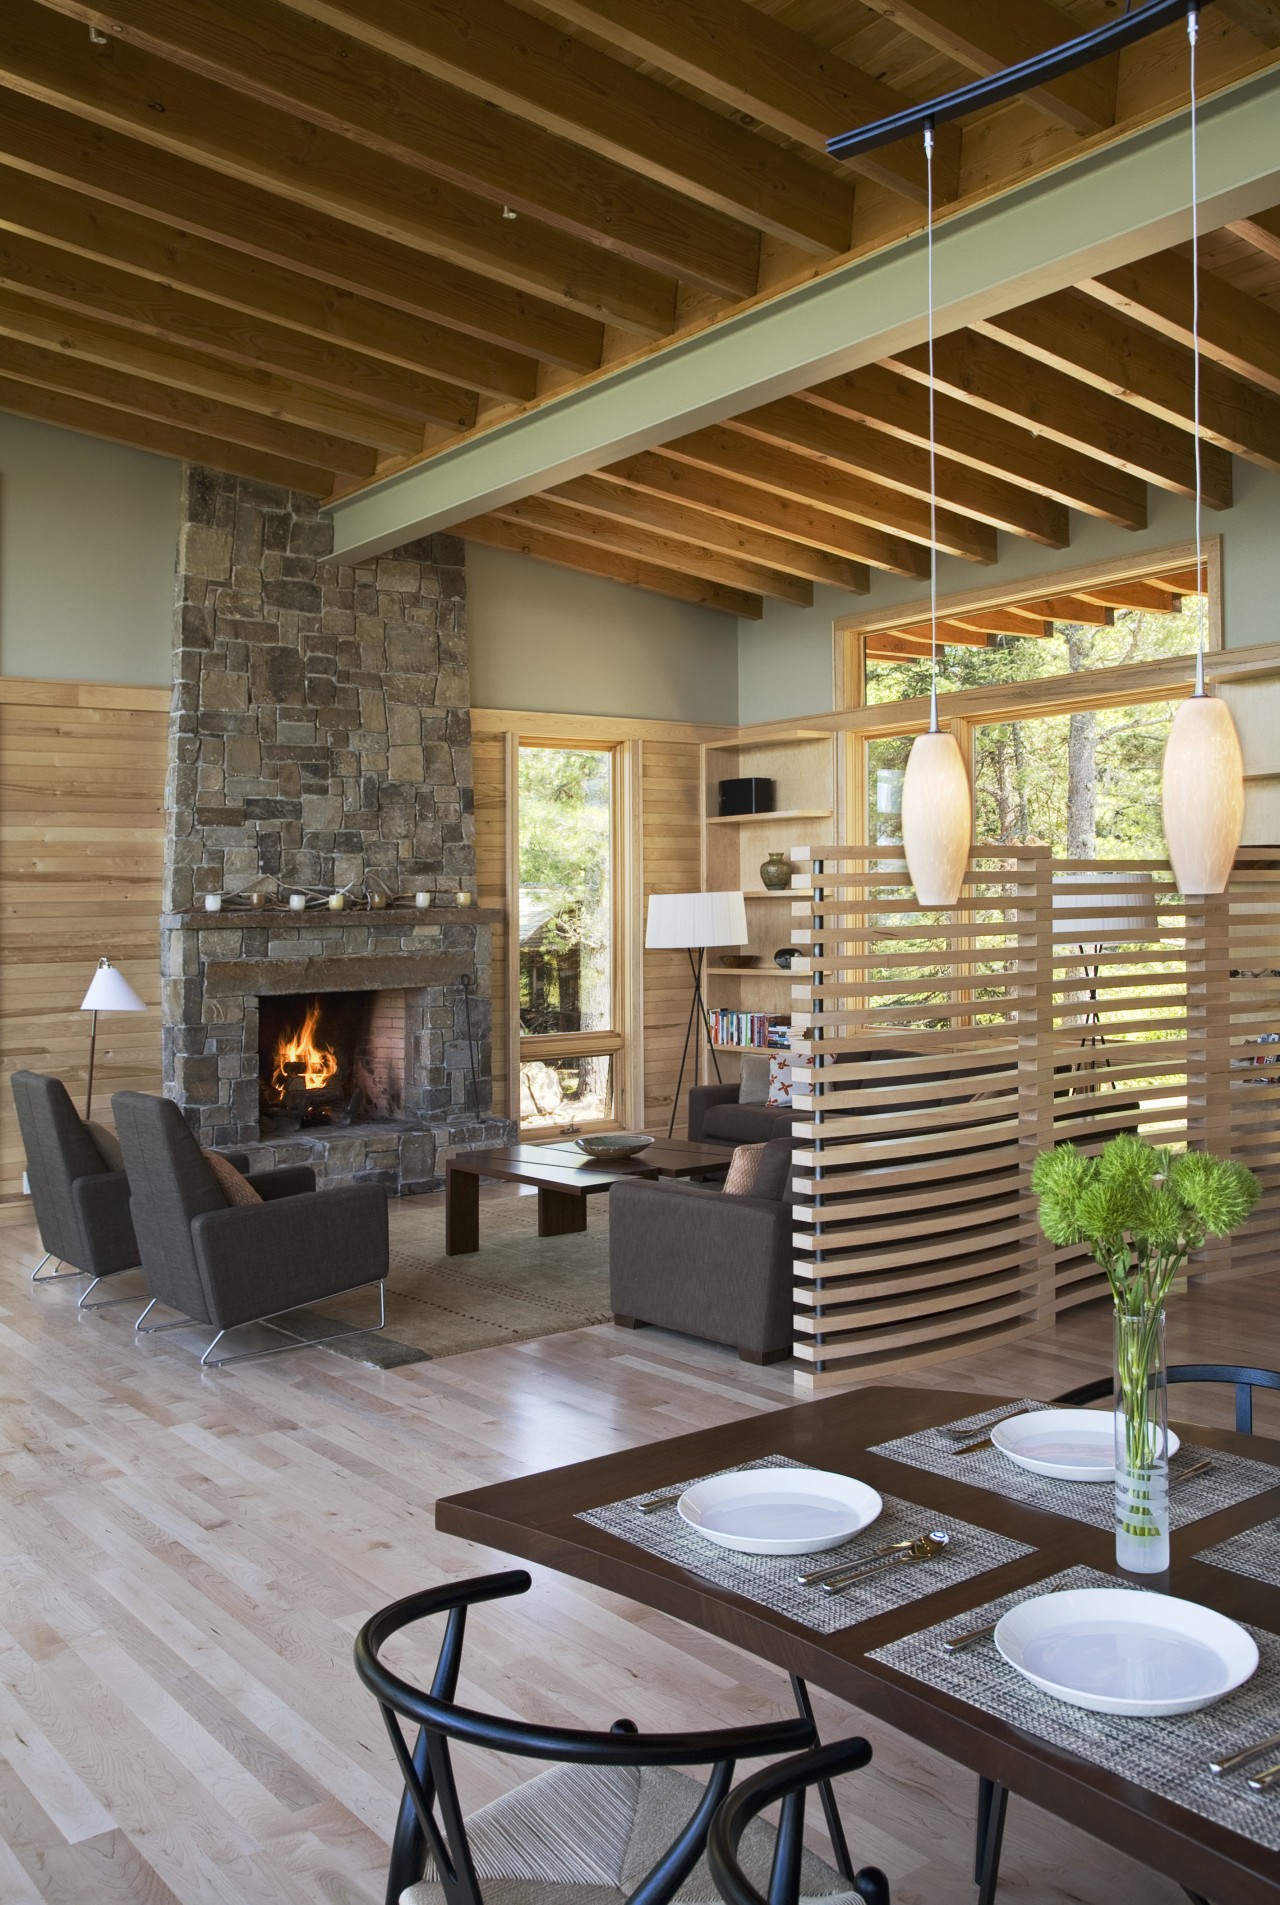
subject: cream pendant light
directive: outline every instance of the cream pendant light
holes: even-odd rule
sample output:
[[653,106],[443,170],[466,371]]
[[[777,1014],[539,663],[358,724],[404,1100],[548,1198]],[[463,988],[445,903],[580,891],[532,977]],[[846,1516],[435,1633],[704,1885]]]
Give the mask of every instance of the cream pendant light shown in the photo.
[[[1231,713],[1224,702],[1207,694],[1204,679],[1204,621],[1198,636],[1195,693],[1176,713],[1167,742],[1163,764],[1162,815],[1169,856],[1180,893],[1194,897],[1222,893],[1227,885],[1242,834],[1244,797],[1242,753]],[[1192,229],[1193,409],[1195,473],[1195,534],[1198,583],[1202,583],[1199,291],[1196,59],[1198,16],[1194,8],[1188,12],[1187,28],[1190,48],[1190,110]]]
[[971,794],[963,757],[954,735],[939,729],[937,701],[937,503],[934,355],[933,230],[933,127],[930,121],[924,131],[927,189],[928,375],[930,502],[930,590],[931,650],[930,726],[912,745],[904,777],[901,812],[903,845],[910,878],[920,906],[951,907],[958,901],[966,871],[971,837]]

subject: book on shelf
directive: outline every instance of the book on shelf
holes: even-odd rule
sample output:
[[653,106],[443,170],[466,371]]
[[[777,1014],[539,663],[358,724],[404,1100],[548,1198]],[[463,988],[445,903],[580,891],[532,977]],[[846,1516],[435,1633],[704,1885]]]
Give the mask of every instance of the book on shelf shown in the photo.
[[782,1015],[710,1008],[707,1015],[712,1045],[746,1047],[762,1049],[786,1049],[790,1043],[790,1017]]

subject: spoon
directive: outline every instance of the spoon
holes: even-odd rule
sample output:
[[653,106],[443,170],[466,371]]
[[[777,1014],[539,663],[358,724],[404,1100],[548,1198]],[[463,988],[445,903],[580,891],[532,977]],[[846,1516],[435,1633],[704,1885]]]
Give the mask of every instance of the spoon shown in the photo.
[[918,1538],[905,1550],[879,1559],[821,1584],[821,1591],[828,1595],[837,1594],[863,1578],[879,1571],[899,1565],[926,1561],[941,1554],[949,1544],[950,1537],[941,1530]]

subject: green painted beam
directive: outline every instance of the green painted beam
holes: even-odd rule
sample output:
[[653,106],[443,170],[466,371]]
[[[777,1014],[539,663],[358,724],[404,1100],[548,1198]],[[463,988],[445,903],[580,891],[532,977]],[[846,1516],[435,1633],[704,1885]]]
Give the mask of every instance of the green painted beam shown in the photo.
[[[926,334],[923,236],[917,234],[770,299],[414,465],[333,504],[337,557],[349,562],[452,524],[922,342]],[[1182,241],[1191,233],[1186,114],[1178,114],[939,221],[935,247],[937,326],[941,334]],[[1200,177],[1202,230],[1251,215],[1280,201],[1280,67],[1216,94],[1201,108]]]

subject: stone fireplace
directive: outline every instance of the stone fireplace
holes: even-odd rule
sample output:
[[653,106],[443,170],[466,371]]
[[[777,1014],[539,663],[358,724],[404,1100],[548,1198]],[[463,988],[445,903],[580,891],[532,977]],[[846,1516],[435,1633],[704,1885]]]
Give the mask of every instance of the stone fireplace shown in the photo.
[[[440,1180],[445,1149],[507,1142],[513,1127],[491,1113],[489,918],[475,906],[463,547],[455,538],[432,537],[355,567],[328,562],[332,530],[310,498],[192,466],[185,474],[179,562],[163,936],[165,1083],[203,1144],[248,1149],[257,1165],[312,1162],[321,1182],[380,1181],[395,1189],[428,1189]],[[308,1021],[316,1059],[279,1052]],[[288,911],[289,894],[305,895],[305,911]],[[205,910],[208,894],[221,895],[222,911]]]

